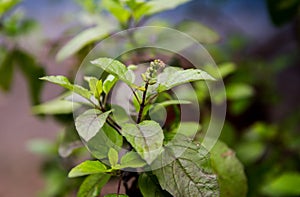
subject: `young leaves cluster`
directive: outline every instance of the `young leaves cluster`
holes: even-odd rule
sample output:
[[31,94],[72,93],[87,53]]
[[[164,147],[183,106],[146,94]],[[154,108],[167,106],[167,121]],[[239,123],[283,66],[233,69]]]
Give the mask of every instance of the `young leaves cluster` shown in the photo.
[[[146,172],[152,169],[152,174],[147,172],[140,174],[139,187],[144,196],[152,196],[147,193],[146,183],[150,183],[158,196],[166,195],[183,196],[194,196],[199,193],[203,196],[216,196],[218,192],[218,185],[216,177],[209,167],[209,159],[205,150],[201,145],[197,146],[191,142],[190,132],[184,132],[181,128],[190,128],[182,126],[171,134],[157,122],[153,120],[147,120],[149,113],[159,106],[177,105],[181,103],[185,104],[190,103],[186,101],[166,100],[160,103],[155,103],[155,99],[162,93],[174,87],[190,82],[202,80],[214,80],[211,76],[202,70],[196,69],[164,68],[165,64],[159,60],[152,61],[146,72],[142,74],[143,84],[135,84],[135,74],[131,69],[119,61],[108,58],[100,58],[90,62],[109,74],[106,78],[85,77],[89,87],[89,89],[72,83],[64,76],[48,76],[40,79],[57,84],[69,90],[83,98],[93,107],[80,114],[75,121],[76,128],[80,136],[86,143],[97,160],[87,160],[72,169],[69,173],[69,177],[87,176],[78,193],[78,197],[89,196],[97,196],[100,192],[103,185],[108,182],[111,176],[124,176],[124,170],[136,171],[142,167]],[[115,107],[106,103],[110,91],[118,80],[129,86],[133,93],[137,106],[137,114],[134,121],[127,121],[135,114],[123,114],[127,117],[120,120],[118,115],[112,117],[112,113],[121,113],[120,106]],[[197,129],[199,128],[197,124],[185,124],[190,125]],[[122,147],[130,147],[126,152],[122,151]]]

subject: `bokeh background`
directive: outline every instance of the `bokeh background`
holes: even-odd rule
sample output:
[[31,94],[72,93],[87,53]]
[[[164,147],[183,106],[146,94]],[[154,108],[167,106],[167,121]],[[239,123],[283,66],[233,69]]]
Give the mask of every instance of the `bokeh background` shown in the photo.
[[[194,0],[175,9],[155,15],[151,20],[161,19],[173,24],[186,20],[193,20],[205,25],[220,35],[217,42],[204,45],[218,64],[234,65],[230,74],[224,78],[228,96],[228,114],[222,136],[222,140],[235,150],[237,155],[244,165],[248,181],[248,196],[299,196],[300,180],[300,131],[299,127],[300,117],[300,56],[299,52],[300,30],[300,1],[296,0],[277,1],[265,0]],[[62,128],[61,123],[52,117],[34,115],[32,106],[60,95],[61,89],[45,83],[43,87],[32,85],[37,83],[35,79],[45,73],[49,75],[57,74],[64,75],[71,75],[77,62],[72,58],[59,62],[55,60],[56,53],[68,40],[85,28],[78,20],[78,15],[83,9],[76,1],[68,0],[24,0],[10,11],[20,14],[19,20],[31,20],[27,25],[29,30],[23,34],[12,24],[9,33],[0,31],[0,42],[1,46],[0,63],[1,90],[0,99],[0,196],[10,197],[23,196],[36,196],[38,192],[42,190],[46,183],[42,171],[42,166],[46,156],[32,153],[44,150],[34,151],[30,142],[34,139],[46,139],[45,144],[46,150],[57,137]],[[9,51],[14,51],[12,59],[22,58],[13,64],[36,64],[25,70],[14,65],[13,71],[4,67],[7,62],[5,58]],[[2,31],[6,18],[1,16],[0,21]],[[4,84],[10,77],[9,73],[13,73],[10,84]],[[31,95],[40,92],[40,100]]]

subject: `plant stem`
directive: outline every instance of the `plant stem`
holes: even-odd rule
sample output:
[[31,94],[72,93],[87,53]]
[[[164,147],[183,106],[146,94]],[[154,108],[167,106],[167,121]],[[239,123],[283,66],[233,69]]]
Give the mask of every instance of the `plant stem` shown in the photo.
[[140,108],[138,116],[137,123],[138,124],[141,122],[142,118],[145,105],[146,101],[147,90],[148,88],[149,83],[147,82],[146,81],[145,87],[145,91],[143,93],[142,101],[140,105]]
[[122,177],[122,173],[119,179],[118,183],[117,196],[119,196],[120,192],[121,184],[123,175]]

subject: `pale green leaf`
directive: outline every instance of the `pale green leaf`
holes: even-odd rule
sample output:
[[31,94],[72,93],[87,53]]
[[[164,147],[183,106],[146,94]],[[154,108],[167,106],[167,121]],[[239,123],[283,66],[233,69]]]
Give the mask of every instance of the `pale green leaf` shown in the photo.
[[220,37],[215,31],[204,25],[198,22],[192,21],[185,21],[178,24],[177,29],[180,31],[185,33],[189,35],[201,43],[208,44],[216,43],[220,38]]
[[118,153],[114,148],[110,148],[108,154],[108,158],[111,166],[114,167],[118,164]]
[[144,121],[140,123],[136,125],[137,124],[126,124],[124,125],[122,130],[122,134],[133,147],[142,158],[149,164],[161,153],[164,136],[163,135],[163,131],[159,124],[153,121]]
[[106,166],[99,161],[93,161],[87,160],[83,162],[75,167],[69,172],[68,177],[72,178],[75,177],[87,175],[99,173],[107,172],[107,170]]
[[199,69],[189,69],[185,70],[179,69],[175,69],[171,67],[167,67],[158,77],[158,83],[159,85],[157,90],[158,92],[162,92],[170,89],[176,86],[184,84],[190,82],[202,80],[214,80],[210,75],[203,71]]
[[91,63],[99,67],[109,73],[115,76],[127,84],[130,85],[135,81],[135,77],[133,71],[127,69],[127,67],[122,63],[120,61],[109,58],[101,58],[91,61]]
[[108,94],[109,93],[111,89],[115,84],[118,80],[115,76],[110,74],[110,76],[109,74],[103,83],[103,91],[106,93],[104,94]]
[[193,139],[197,133],[201,128],[201,126],[196,122],[180,122],[178,126],[174,129],[168,132],[165,132],[165,140],[168,141],[174,139],[175,136],[176,138],[176,135],[180,135],[181,136],[183,135],[191,139]]
[[100,173],[98,174],[94,174],[90,175],[85,179],[81,185],[77,194],[77,197],[98,197],[100,194],[102,188],[109,180],[111,176],[112,175]]
[[220,197],[228,197],[226,196],[235,197],[245,197],[247,193],[247,180],[244,171],[243,166],[236,156],[234,151],[230,149],[223,143],[219,141],[212,149],[210,153],[211,159],[211,163],[212,167],[217,175],[219,184],[220,192]]
[[272,196],[299,196],[300,194],[300,173],[298,172],[286,172],[270,181],[266,186],[264,186],[262,190],[264,194]]
[[170,10],[176,8],[176,7],[188,2],[192,0],[171,0],[173,1],[167,0],[151,0],[153,1],[149,1],[145,4],[150,8],[145,9],[146,12],[143,14],[148,15],[152,15],[163,11]]
[[81,137],[86,141],[88,141],[96,135],[103,126],[106,121],[107,118],[111,112],[112,111],[108,111],[104,113],[101,112],[101,111],[93,109],[90,109],[85,112],[77,117],[75,121],[75,125],[78,132]]
[[87,99],[90,99],[91,95],[92,96],[90,92],[86,89],[78,85],[74,85],[70,83],[68,79],[64,76],[63,76],[57,75],[59,76],[46,76],[39,79],[43,80],[48,81],[55,84],[59,85],[80,95]]
[[147,174],[148,173],[142,173],[139,177],[138,183],[142,194],[145,197],[171,197],[171,195],[167,192],[164,190],[162,190],[155,176]]
[[61,49],[60,50],[57,55],[56,58],[59,62],[73,55],[81,49],[87,45],[94,42],[102,39],[107,36],[110,32],[114,30],[116,28],[112,25],[106,25],[102,26],[99,26],[93,27],[84,31],[80,33],[72,39]]
[[43,103],[39,105],[36,105],[31,108],[32,113],[35,114],[46,114],[50,115],[59,114],[69,114],[80,107],[80,105],[81,104],[69,102],[71,101],[61,100],[66,96],[70,94],[71,93],[66,93],[59,97]]
[[219,196],[219,191],[218,187],[217,178],[213,173],[210,166],[210,162],[207,151],[199,144],[197,145],[192,143],[192,142],[180,140],[176,141],[174,140],[165,147],[164,151],[155,161],[152,166],[155,170],[153,172],[156,176],[162,188],[167,191],[174,196],[194,197],[197,196]]
[[132,151],[129,152],[128,152],[123,156],[122,157],[120,163],[120,168],[137,168],[142,167],[146,165],[146,163],[136,152]]

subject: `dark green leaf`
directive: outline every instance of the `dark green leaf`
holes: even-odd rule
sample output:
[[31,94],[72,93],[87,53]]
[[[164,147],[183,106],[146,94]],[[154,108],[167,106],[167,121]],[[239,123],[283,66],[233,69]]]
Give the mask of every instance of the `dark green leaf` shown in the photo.
[[300,189],[299,185],[300,181],[300,173],[298,172],[286,172],[281,175],[277,177],[271,181],[267,185],[263,187],[263,190],[262,190],[264,194],[272,196],[299,196],[300,194]]
[[178,24],[177,29],[180,31],[185,33],[189,35],[201,43],[208,44],[216,43],[220,38],[220,36],[214,31],[208,27],[198,22],[192,21],[185,21]]
[[123,156],[122,157],[120,163],[120,168],[137,168],[142,167],[146,165],[146,163],[136,152],[132,151],[129,152],[128,152]]
[[146,173],[142,173],[139,177],[138,183],[139,185],[140,190],[144,197],[171,197],[171,195],[167,192],[161,189],[161,188],[155,176],[151,175],[150,176]]
[[128,195],[124,194],[108,194],[103,197],[130,197]]
[[134,148],[141,157],[149,164],[161,153],[162,149],[163,139],[164,139],[163,132],[159,124],[153,121],[144,121],[137,125],[133,124],[126,124],[124,125],[122,130],[122,134],[127,140]]
[[40,94],[42,90],[43,84],[43,82],[39,80],[39,78],[45,75],[45,70],[39,65],[37,63],[33,57],[25,52],[24,51],[16,50],[14,53],[14,58],[17,64],[16,64],[20,69],[25,77],[26,80],[30,91],[30,95],[32,104],[36,104],[40,103]]
[[111,127],[106,123],[103,126],[93,138],[89,141],[88,141],[87,145],[92,154],[97,158],[103,160],[101,159],[107,158],[108,152],[110,148],[115,148],[118,152],[121,148],[123,143],[123,139],[121,135],[114,129]]
[[86,141],[88,141],[96,135],[103,126],[106,121],[107,118],[111,112],[112,111],[110,111],[103,113],[101,111],[93,109],[89,110],[88,110],[82,114],[77,117],[75,121],[76,128],[80,136]]
[[13,77],[13,54],[10,54],[8,53],[4,55],[3,60],[0,61],[0,86],[4,91],[8,91],[10,88]]
[[199,69],[189,69],[185,70],[172,68],[173,67],[167,67],[158,77],[158,83],[159,85],[157,90],[158,92],[162,92],[170,89],[176,86],[184,84],[190,82],[201,80],[214,80],[210,75],[203,71]]
[[243,166],[239,160],[235,157],[235,152],[230,149],[223,143],[218,141],[211,151],[211,163],[212,167],[217,175],[220,189],[220,197],[228,197],[226,196],[234,197],[242,197],[246,196],[247,192],[247,180],[244,171]]
[[106,166],[99,161],[93,161],[87,160],[83,162],[75,167],[69,172],[68,177],[72,178],[75,177],[87,175],[99,173],[107,172],[107,170]]
[[128,85],[132,85],[135,79],[135,75],[134,75],[133,71],[127,69],[127,68],[124,64],[119,61],[109,58],[101,58],[91,61],[91,63],[99,67],[109,73],[117,77],[121,80],[128,84]]
[[155,169],[153,172],[156,176],[162,188],[167,191],[174,196],[183,196],[187,197],[202,196],[219,196],[219,191],[218,187],[217,178],[212,172],[210,165],[210,161],[207,155],[207,151],[199,144],[196,145],[189,141],[179,140],[174,140],[166,145],[163,153],[153,163],[152,168]]
[[100,174],[96,174],[90,175],[85,179],[81,185],[77,194],[77,197],[95,197],[99,196],[102,188],[109,180],[111,176],[107,174],[106,174],[98,173]]

